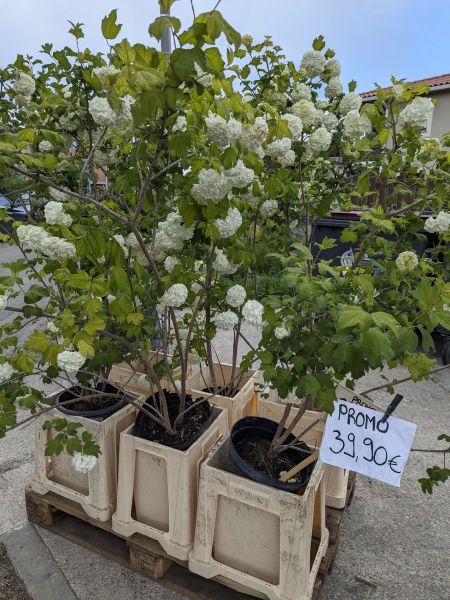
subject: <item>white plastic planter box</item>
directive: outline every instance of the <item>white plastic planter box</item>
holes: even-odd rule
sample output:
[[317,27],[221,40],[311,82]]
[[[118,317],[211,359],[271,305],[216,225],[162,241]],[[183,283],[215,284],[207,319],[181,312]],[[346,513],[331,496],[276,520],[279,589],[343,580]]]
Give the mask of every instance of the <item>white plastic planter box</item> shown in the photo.
[[[128,404],[101,422],[85,417],[68,415],[55,408],[37,418],[35,426],[35,469],[31,482],[31,489],[41,495],[52,492],[78,503],[89,516],[100,521],[107,521],[114,512],[116,504],[119,437],[121,432],[135,421],[136,407]],[[71,466],[72,457],[64,452],[59,455],[45,456],[45,447],[48,440],[57,435],[53,429],[45,430],[42,427],[45,421],[54,418],[63,418],[70,422],[82,423],[83,428],[79,431],[87,431],[91,433],[96,443],[100,446],[101,452],[95,467],[87,473],[79,473]],[[139,403],[142,399],[138,396],[134,396]],[[50,403],[56,395],[49,399]]]
[[[196,528],[194,545],[189,558],[189,570],[209,579],[213,578],[228,586],[252,595],[273,600],[309,600],[312,595],[314,584],[321,560],[328,546],[328,531],[325,526],[325,502],[322,463],[317,462],[310,479],[302,495],[282,491],[245,478],[235,473],[228,460],[229,440],[227,435],[213,450],[201,468]],[[312,535],[320,541],[315,556],[311,559]]]
[[[212,386],[212,381],[209,367],[201,364],[201,369],[193,374],[187,382],[187,388],[190,394],[195,398],[204,397],[208,398],[211,404],[228,410],[229,429],[231,429],[235,422],[244,417],[257,414],[257,408],[258,396],[255,390],[255,383],[259,376],[259,372],[251,370],[245,373],[239,382],[241,372],[236,366],[234,378],[237,383],[238,393],[233,397],[223,396],[219,394],[215,395],[201,391]],[[232,371],[232,365],[224,363],[213,363],[217,386],[222,387],[226,385],[231,381]]]
[[[343,509],[346,504],[349,471],[332,465],[324,465],[325,469],[324,477],[326,490],[326,506],[339,509]],[[281,404],[275,390],[264,390],[268,394],[269,400],[259,400],[259,415],[276,421],[280,420],[284,411],[284,405]],[[315,420],[322,414],[320,423],[306,434],[305,441],[311,443],[318,441],[317,446],[319,446],[322,438],[326,420],[326,413],[321,413],[317,411],[306,411],[304,416],[311,415],[311,422]],[[290,417],[288,421],[288,426],[298,409],[291,409]],[[294,435],[299,434],[304,427],[300,428],[296,426],[293,431]],[[338,386],[338,396],[341,386]]]
[[139,533],[159,542],[167,554],[179,560],[187,561],[194,537],[197,500],[198,481],[200,465],[212,447],[227,430],[227,411],[214,407],[213,412],[214,419],[209,427],[188,450],[183,451],[172,448],[132,435],[134,425],[122,432],[120,442],[119,480],[117,504],[117,510],[112,519],[112,527],[115,532],[126,537]]

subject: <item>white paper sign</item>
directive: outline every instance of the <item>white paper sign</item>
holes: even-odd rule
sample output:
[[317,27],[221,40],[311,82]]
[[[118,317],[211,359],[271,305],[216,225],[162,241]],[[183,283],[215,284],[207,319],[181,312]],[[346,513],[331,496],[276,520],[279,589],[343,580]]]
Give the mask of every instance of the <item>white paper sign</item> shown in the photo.
[[350,403],[344,400],[336,400],[333,414],[328,417],[320,450],[320,458],[322,462],[354,471],[395,486],[399,487],[402,474],[411,449],[416,429],[416,424],[391,416],[384,423],[380,422],[384,413]]

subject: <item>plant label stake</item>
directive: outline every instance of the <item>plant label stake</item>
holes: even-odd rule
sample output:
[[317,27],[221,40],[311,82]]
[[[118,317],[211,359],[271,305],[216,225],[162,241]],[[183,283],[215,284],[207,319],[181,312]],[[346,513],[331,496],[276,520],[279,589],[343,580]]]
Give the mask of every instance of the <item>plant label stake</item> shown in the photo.
[[399,488],[402,474],[410,452],[416,430],[415,424],[390,415],[397,406],[402,398],[397,395],[386,411],[381,412],[361,406],[357,406],[344,400],[336,400],[333,414],[328,418],[320,450],[320,458],[324,463],[351,470],[379,480]]
[[282,476],[279,479],[279,481],[286,482],[291,478],[301,471],[301,470],[317,460],[319,455],[318,451],[314,451],[310,456],[303,460],[295,466]]

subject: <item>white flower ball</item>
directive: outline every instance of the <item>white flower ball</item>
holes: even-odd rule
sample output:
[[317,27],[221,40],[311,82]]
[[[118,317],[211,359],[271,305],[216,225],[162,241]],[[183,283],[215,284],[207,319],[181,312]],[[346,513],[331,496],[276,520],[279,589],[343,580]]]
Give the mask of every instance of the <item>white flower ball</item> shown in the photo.
[[232,188],[240,188],[240,189],[248,187],[253,181],[255,177],[255,172],[251,169],[246,167],[241,159],[239,159],[234,167],[230,169],[225,171],[225,175],[228,179],[229,183]]
[[353,110],[348,112],[345,116],[343,120],[343,128],[346,136],[352,139],[357,139],[372,131],[372,125],[368,117],[364,114],[360,114],[358,110]]
[[98,460],[96,456],[90,455],[86,455],[76,451],[73,455],[71,463],[75,471],[82,473],[87,473],[95,468],[97,464]]
[[109,104],[107,98],[99,97],[93,97],[89,102],[89,111],[95,123],[102,127],[107,127],[113,125],[115,122],[116,116],[112,108]]
[[237,325],[239,320],[237,315],[229,310],[224,312],[215,314],[212,319],[218,329],[225,330],[231,330]]
[[213,169],[202,169],[198,175],[198,182],[192,186],[192,195],[199,204],[206,205],[210,201],[218,203],[227,196],[231,189],[230,181],[224,174],[218,172]]
[[325,89],[325,95],[326,97],[331,99],[343,93],[343,87],[341,82],[338,77],[331,77]]
[[344,95],[339,104],[339,112],[341,115],[345,115],[352,110],[359,110],[362,104],[362,98],[358,93],[354,92],[349,93]]
[[398,119],[398,123],[401,128],[413,128],[424,129],[428,126],[433,110],[434,106],[431,98],[420,97],[416,97],[401,111]]
[[450,213],[442,211],[435,217],[430,217],[426,219],[425,223],[424,228],[427,232],[434,233],[444,233],[450,230]]
[[303,99],[307,100],[311,100],[312,95],[311,90],[304,82],[299,84],[295,84],[291,97],[294,104],[295,103]]
[[71,216],[64,212],[64,205],[59,202],[53,201],[49,201],[44,208],[44,213],[46,222],[51,225],[62,225],[70,227],[73,221]]
[[93,69],[93,73],[99,78],[102,85],[104,86],[107,81],[109,77],[112,77],[120,72],[117,68],[112,65],[104,65],[106,66],[97,67]]
[[218,218],[214,222],[218,230],[219,235],[222,239],[226,239],[234,235],[241,225],[242,223],[242,217],[238,209],[234,207],[229,207],[228,212],[226,219],[222,219]]
[[292,143],[290,138],[286,138],[277,139],[272,142],[267,146],[266,150],[266,154],[275,160],[278,160],[291,150]]
[[74,351],[65,350],[57,355],[57,363],[60,369],[64,370],[70,374],[76,374],[81,368],[86,360],[80,352]]
[[165,291],[160,301],[160,304],[165,307],[178,308],[182,306],[185,302],[187,298],[188,292],[187,288],[184,284],[178,283],[173,285]]
[[261,117],[256,117],[254,124],[245,125],[243,128],[241,140],[244,146],[250,150],[257,151],[260,147],[266,140],[269,132],[269,129],[265,118]]
[[320,127],[315,131],[311,134],[308,145],[313,155],[321,154],[319,153],[326,151],[331,146],[332,136],[328,130],[324,127]]
[[164,265],[167,272],[171,273],[175,267],[175,266],[180,264],[180,263],[179,259],[173,256],[167,256],[164,261]]
[[38,147],[40,152],[50,152],[53,148],[53,144],[50,142],[46,140],[42,140],[39,144]]
[[244,302],[246,297],[246,292],[244,287],[238,284],[236,284],[228,289],[226,296],[226,301],[231,307],[237,308],[241,306]]
[[306,51],[301,60],[300,68],[305,70],[307,77],[313,78],[322,74],[324,70],[326,62],[325,56],[321,52],[314,50]]
[[277,212],[278,208],[278,203],[276,200],[268,199],[263,202],[260,208],[260,212],[263,219],[264,220],[271,217],[272,216]]
[[303,127],[303,123],[300,117],[294,114],[290,113],[285,113],[287,114],[282,115],[282,119],[288,123],[288,126],[294,141],[299,141],[302,137]]
[[291,331],[284,326],[280,326],[275,328],[274,333],[275,337],[280,340],[285,339],[283,338],[289,337]]
[[417,266],[419,261],[417,256],[415,252],[409,251],[405,251],[400,253],[396,260],[396,265],[399,270],[400,271],[405,273],[413,271]]
[[4,311],[7,305],[8,297],[7,295],[0,295],[0,312]]
[[18,71],[14,82],[13,87],[17,95],[22,96],[29,97],[35,92],[36,85],[35,81],[32,76],[22,71]]
[[263,320],[263,314],[264,308],[262,304],[255,300],[249,300],[244,304],[242,311],[243,317],[248,323],[258,327],[262,326]]
[[302,120],[303,126],[307,128],[311,127],[315,122],[317,113],[316,108],[312,102],[308,100],[304,99],[295,103],[291,108],[291,112]]
[[10,380],[15,372],[14,368],[8,363],[6,362],[0,364],[0,384],[2,384]]
[[215,254],[215,258],[212,264],[212,269],[216,271],[220,275],[230,275],[234,274],[237,270],[238,266],[230,262],[222,249],[216,249]]

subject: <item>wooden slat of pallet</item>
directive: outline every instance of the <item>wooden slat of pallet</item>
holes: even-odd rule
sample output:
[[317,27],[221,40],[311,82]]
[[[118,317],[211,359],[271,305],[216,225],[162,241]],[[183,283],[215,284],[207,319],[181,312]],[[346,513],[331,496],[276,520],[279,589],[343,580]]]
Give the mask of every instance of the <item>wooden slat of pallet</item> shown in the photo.
[[[86,515],[77,503],[50,492],[42,497],[28,487],[25,492],[27,512],[29,520],[47,529],[108,559],[137,571],[158,581],[162,585],[194,600],[253,600],[252,596],[232,590],[215,581],[204,579],[188,571],[186,562],[176,561],[165,553],[159,543],[139,534],[125,538],[112,531],[111,521],[100,522]],[[313,594],[312,600],[319,600],[322,586],[333,565],[336,555],[344,510],[326,508],[326,524],[330,534],[330,543],[326,554],[321,563]],[[346,507],[351,503],[354,489],[355,478],[351,476],[349,480]],[[319,542],[313,538],[311,546],[311,565],[314,560]]]

